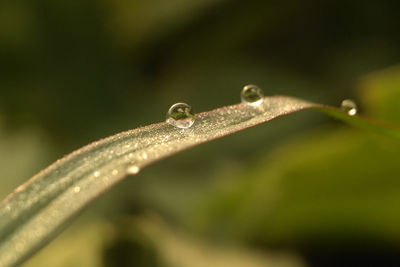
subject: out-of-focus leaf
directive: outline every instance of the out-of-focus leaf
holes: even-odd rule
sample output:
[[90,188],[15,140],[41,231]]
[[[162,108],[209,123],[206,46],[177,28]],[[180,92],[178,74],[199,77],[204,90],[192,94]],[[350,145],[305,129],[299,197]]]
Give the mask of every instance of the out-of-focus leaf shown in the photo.
[[274,266],[275,267],[299,267],[304,265],[296,256],[288,252],[267,252],[261,253],[258,251],[232,246],[228,246],[220,244],[210,244],[182,232],[175,231],[166,225],[160,218],[153,216],[145,216],[147,217],[134,218],[129,220],[131,225],[137,227],[151,239],[164,262],[171,266],[210,267],[233,267],[237,266],[260,267]]
[[[233,178],[218,185],[213,195],[203,202],[204,210],[193,216],[198,229],[212,235],[216,234],[269,244],[283,244],[287,246],[296,245],[304,248],[309,245],[319,246],[323,245],[348,244],[352,242],[362,242],[365,247],[374,243],[393,244],[400,242],[400,232],[398,227],[400,220],[398,209],[400,185],[400,165],[400,145],[396,140],[349,129],[340,129],[324,128],[294,140],[289,140],[267,155],[259,156],[255,163],[238,175],[238,179]],[[364,105],[372,117],[398,122],[400,117],[398,101],[400,89],[399,70],[395,68],[369,76],[362,85]],[[389,135],[398,134],[394,128],[379,126],[349,117],[344,117],[335,111],[334,116],[362,127],[383,129]],[[323,111],[330,113],[330,108]]]
[[0,168],[2,172],[0,179],[0,199],[2,199],[14,189],[18,185],[24,182],[24,179],[29,176],[38,171],[37,166],[48,164],[52,157],[50,151],[47,141],[43,133],[36,129],[28,126],[18,130],[8,132],[0,115]]
[[360,88],[362,95],[362,99],[366,108],[368,113],[377,118],[395,123],[399,123],[400,121],[400,66],[396,66],[391,68],[368,75],[362,81]]
[[259,160],[251,167],[240,174],[238,179],[232,178],[230,182],[221,183],[212,197],[205,201],[203,211],[194,216],[199,229],[210,234],[233,238],[256,240],[270,244],[293,244],[300,245],[322,237],[337,240],[358,240],[356,238],[389,240],[400,242],[398,207],[395,203],[400,203],[399,191],[400,187],[400,167],[397,163],[400,159],[400,145],[396,142],[381,139],[377,137],[357,132],[331,130],[319,132],[282,145],[278,149]]
[[109,229],[108,225],[98,220],[93,219],[89,221],[81,221],[69,228],[61,235],[49,246],[42,250],[23,264],[27,267],[48,266],[57,267],[75,266],[76,267],[102,267],[102,252],[107,240]]
[[96,142],[74,152],[60,160],[38,174],[6,198],[0,205],[0,262],[2,266],[10,266],[20,263],[45,244],[70,220],[91,201],[129,174],[134,174],[144,167],[153,162],[188,148],[247,128],[273,119],[277,117],[310,108],[327,108],[336,114],[344,113],[341,110],[327,107],[291,97],[276,96],[264,98],[263,104],[256,107],[243,103],[225,107],[208,112],[197,114],[195,123],[191,128],[183,130],[170,125],[165,122],[121,133]]

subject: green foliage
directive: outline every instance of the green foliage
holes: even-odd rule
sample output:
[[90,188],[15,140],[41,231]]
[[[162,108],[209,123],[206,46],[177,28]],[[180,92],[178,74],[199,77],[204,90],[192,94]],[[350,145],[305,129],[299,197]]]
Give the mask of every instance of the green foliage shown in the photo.
[[[156,124],[119,134],[94,143],[74,152],[55,163],[37,175],[6,198],[0,205],[0,235],[1,239],[0,250],[0,262],[5,266],[11,266],[20,263],[45,244],[74,216],[90,202],[113,185],[129,174],[135,174],[142,168],[153,162],[198,144],[212,140],[273,119],[277,117],[310,108],[328,109],[322,106],[294,98],[277,96],[265,98],[260,106],[254,106],[243,103],[218,109],[210,112],[202,113],[197,116],[195,125],[188,129],[182,130],[165,123]],[[218,216],[222,215],[227,219],[225,207],[221,212],[217,212]],[[336,113],[343,113],[343,111],[332,109]],[[257,205],[248,205],[249,208]],[[249,218],[241,215],[240,218]],[[239,202],[244,203],[243,199]]]
[[47,168],[19,187],[0,204],[0,263],[4,266],[12,266],[20,263],[45,244],[72,218],[90,202],[129,174],[137,174],[140,169],[156,161],[190,147],[224,136],[296,111],[312,108],[318,105],[295,98],[285,97],[270,97],[264,99],[263,103],[256,107],[244,103],[225,107],[212,111],[198,114],[194,125],[188,129],[183,130],[164,122],[121,133],[93,143],[70,154]]
[[[22,1],[2,0],[0,4],[0,200],[28,178],[58,158],[95,139],[163,119],[168,107],[175,102],[187,102],[198,112],[237,102],[240,86],[251,82],[262,86],[266,95],[280,94],[291,95],[336,106],[344,98],[355,98],[363,117],[399,124],[399,66],[362,78],[358,94],[354,88],[360,75],[398,63],[400,43],[398,19],[399,1],[371,0],[361,5],[355,1],[268,1],[196,0],[146,1],[112,0],[95,1],[43,0]],[[110,267],[128,265],[191,266],[195,264],[219,267],[243,262],[269,266],[279,264],[270,260],[277,257],[284,266],[302,266],[301,259],[309,263],[308,251],[322,259],[325,246],[327,263],[357,257],[357,264],[374,265],[374,257],[379,259],[377,266],[398,265],[398,214],[396,210],[399,172],[396,166],[398,161],[398,132],[393,125],[372,123],[349,116],[334,109],[321,110],[366,130],[351,130],[316,112],[298,113],[177,154],[124,181],[85,210],[82,220],[75,221],[70,228],[25,264],[33,267],[50,265],[55,267],[84,266]],[[146,216],[148,210],[158,213],[168,225]],[[151,224],[155,231],[140,229],[142,224]],[[177,255],[166,254],[169,247],[174,248]],[[167,242],[177,238],[182,246]],[[186,254],[197,258],[188,263]],[[171,233],[178,229],[188,236]],[[9,222],[1,217],[0,224]],[[220,249],[218,245],[235,249]],[[236,241],[230,244],[226,237]],[[274,245],[280,247],[272,252]]]
[[[398,211],[400,182],[398,178],[400,173],[400,144],[397,140],[359,130],[344,128],[320,127],[322,128],[287,141],[272,152],[262,155],[234,179],[215,188],[214,196],[204,201],[201,215],[197,215],[198,229],[211,235],[217,233],[222,236],[277,246],[288,245],[305,249],[320,249],[324,246],[338,249],[344,246],[378,244],[385,246],[400,244],[399,231],[400,217]],[[369,76],[360,91],[361,97],[367,101],[364,106],[369,114],[375,118],[390,119],[394,122],[398,122],[399,118],[397,99],[400,91],[399,70],[395,68]],[[325,240],[325,245],[321,245],[321,240]]]

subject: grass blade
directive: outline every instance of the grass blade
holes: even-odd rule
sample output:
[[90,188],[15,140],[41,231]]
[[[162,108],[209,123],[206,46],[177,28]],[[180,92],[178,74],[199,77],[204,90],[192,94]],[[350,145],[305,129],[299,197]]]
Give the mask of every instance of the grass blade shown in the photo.
[[[352,121],[365,126],[372,127],[370,123],[356,117],[350,117],[339,109],[327,107],[291,97],[279,96],[265,98],[263,103],[258,108],[243,103],[225,107],[211,111],[197,114],[195,123],[190,129],[181,130],[164,122],[128,131],[100,140],[78,150],[59,160],[19,187],[4,200],[0,204],[0,266],[14,266],[21,263],[52,239],[75,216],[89,203],[104,192],[130,174],[134,174],[151,163],[188,148],[244,129],[273,119],[280,116],[306,109],[316,108],[342,119]],[[388,131],[399,138],[399,131],[395,129]],[[372,126],[385,129],[383,126]]]

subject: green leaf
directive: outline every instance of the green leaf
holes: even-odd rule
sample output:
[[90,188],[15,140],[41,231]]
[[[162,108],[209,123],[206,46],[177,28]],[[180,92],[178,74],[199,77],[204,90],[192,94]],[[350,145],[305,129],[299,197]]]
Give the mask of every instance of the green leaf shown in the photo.
[[269,244],[308,246],[321,244],[318,240],[324,239],[326,243],[344,245],[361,240],[366,244],[370,242],[399,242],[400,233],[399,228],[400,218],[397,205],[400,201],[398,191],[400,187],[399,177],[400,167],[397,163],[400,159],[399,142],[391,142],[384,138],[348,129],[330,129],[315,132],[285,143],[267,155],[259,155],[257,162],[220,187],[215,189],[214,194],[205,199],[194,215],[197,229],[208,234],[217,233],[221,236],[240,239],[257,241]]
[[[261,251],[254,249],[245,248],[242,246],[234,245],[226,246],[226,244],[208,243],[185,232],[172,228],[160,218],[149,214],[141,217],[127,217],[124,222],[128,225],[127,229],[133,229],[137,228],[151,240],[162,259],[169,266],[184,266],[207,267],[227,266],[234,267],[240,266],[253,267],[263,267],[267,266],[282,267],[297,267],[304,266],[304,263],[300,260],[298,256],[291,252],[285,251],[274,252],[274,251]],[[134,236],[136,233],[130,234],[128,232],[124,236]]]
[[395,123],[400,123],[400,105],[398,104],[400,100],[400,66],[395,66],[372,74],[367,76],[363,79],[360,87],[362,92],[362,101],[367,109],[369,115],[373,115],[382,120],[389,121]]
[[[342,110],[327,107],[291,97],[276,96],[265,98],[262,105],[255,107],[243,103],[225,107],[196,115],[196,121],[191,128],[182,130],[163,122],[121,133],[93,143],[74,152],[50,166],[19,187],[0,204],[0,266],[13,266],[19,264],[52,239],[75,216],[90,202],[128,175],[136,173],[144,167],[156,161],[193,146],[224,136],[287,114],[306,109],[317,108],[341,118],[352,121],[361,122],[362,126],[367,125],[362,118],[348,118]],[[385,127],[377,126],[378,131],[385,133]],[[388,133],[399,136],[394,128]]]
[[[400,218],[398,210],[400,182],[398,178],[400,174],[400,145],[398,138],[389,139],[379,135],[372,135],[349,128],[334,127],[317,127],[310,133],[290,138],[278,147],[260,155],[244,170],[221,185],[217,184],[212,193],[207,195],[200,207],[193,208],[197,213],[188,215],[189,225],[210,236],[217,232],[219,236],[238,239],[260,244],[307,248],[311,247],[316,251],[330,245],[329,249],[346,249],[346,246],[357,246],[361,244],[366,248],[400,243]],[[387,70],[370,75],[362,81],[360,96],[364,110],[372,117],[398,122],[400,118],[398,101],[400,89],[399,68],[392,68]],[[338,113],[336,109],[329,108],[322,111],[358,126],[398,137],[398,130],[394,127],[372,122]]]

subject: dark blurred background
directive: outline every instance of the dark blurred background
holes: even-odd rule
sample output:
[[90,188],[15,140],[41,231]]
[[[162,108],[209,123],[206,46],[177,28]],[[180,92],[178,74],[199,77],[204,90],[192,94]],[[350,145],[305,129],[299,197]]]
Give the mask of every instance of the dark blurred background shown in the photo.
[[[359,103],[360,111],[373,117],[394,122],[399,119],[397,103],[400,93],[400,71],[394,65],[400,62],[400,1],[304,1],[164,0],[33,0],[29,1],[1,0],[0,6],[0,165],[3,171],[0,181],[0,198],[5,197],[11,190],[56,159],[89,142],[121,131],[164,120],[166,111],[171,104],[180,101],[189,103],[199,112],[238,102],[241,87],[250,83],[260,85],[266,95],[282,94],[291,95],[326,104],[338,105],[343,98],[353,98]],[[25,266],[361,266],[400,266],[400,196],[398,143],[351,128],[324,116],[305,111],[190,150],[163,161],[126,180],[92,205],[68,230],[31,260]]]

